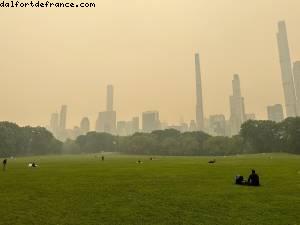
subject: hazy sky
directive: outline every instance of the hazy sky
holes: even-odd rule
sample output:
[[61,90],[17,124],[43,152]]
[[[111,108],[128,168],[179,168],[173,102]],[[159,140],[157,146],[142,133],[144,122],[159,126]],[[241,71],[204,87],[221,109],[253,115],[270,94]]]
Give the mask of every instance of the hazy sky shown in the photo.
[[98,112],[105,109],[106,84],[115,85],[115,104],[118,120],[128,120],[146,110],[160,110],[161,120],[176,123],[183,117],[187,122],[195,117],[195,93],[194,52],[199,51],[201,58],[204,105],[204,111],[206,118],[211,114],[229,114],[229,96],[231,92],[231,81],[234,73],[240,74],[242,93],[245,98],[246,111],[256,113],[259,118],[266,119],[266,105],[283,103],[283,95],[276,39],[277,21],[284,19],[287,24],[292,60],[300,60],[300,0],[294,0],[107,0],[97,0],[95,9],[36,9],[0,8],[0,61],[0,120],[14,121],[20,124],[47,125],[51,113],[59,110],[62,103],[69,106],[68,128],[78,124],[83,116],[89,116],[93,127]]

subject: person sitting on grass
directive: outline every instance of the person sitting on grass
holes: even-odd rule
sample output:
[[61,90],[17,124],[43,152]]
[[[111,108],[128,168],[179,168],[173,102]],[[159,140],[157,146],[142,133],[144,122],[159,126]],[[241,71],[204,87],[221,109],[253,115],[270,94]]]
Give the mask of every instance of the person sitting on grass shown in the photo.
[[255,170],[252,170],[252,172],[249,176],[247,184],[250,186],[258,186],[260,185],[259,178],[258,174],[256,174]]
[[255,170],[252,170],[252,172],[249,176],[248,180],[244,180],[244,177],[240,175],[237,175],[235,179],[235,183],[239,185],[257,186],[260,186],[259,178],[258,174],[256,174]]

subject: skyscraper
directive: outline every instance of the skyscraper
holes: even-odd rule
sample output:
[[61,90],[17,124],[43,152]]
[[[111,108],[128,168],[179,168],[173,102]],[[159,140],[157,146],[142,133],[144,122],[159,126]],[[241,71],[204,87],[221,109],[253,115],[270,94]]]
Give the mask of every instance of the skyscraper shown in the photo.
[[116,132],[116,111],[113,110],[113,87],[112,85],[108,85],[107,88],[107,106],[106,111],[102,112],[99,113],[98,118],[96,122],[96,131],[99,132],[104,132],[112,134],[115,134]]
[[211,115],[209,119],[209,132],[211,135],[218,136],[225,136],[226,134],[226,123],[225,116],[223,115]]
[[57,135],[59,128],[59,114],[57,113],[53,113],[52,115],[51,113],[50,126],[50,130],[53,134],[55,136]]
[[114,93],[114,89],[112,85],[108,85],[107,88],[107,106],[106,110],[109,111],[113,111],[113,101]]
[[267,107],[268,119],[269,120],[277,122],[281,122],[284,119],[283,108],[281,104],[275,104],[277,105],[269,106]]
[[295,89],[297,100],[297,115],[300,116],[300,61],[296,61],[293,66],[293,73],[294,77]]
[[292,67],[290,55],[289,45],[288,40],[286,26],[284,21],[280,21],[278,24],[278,30],[277,37],[279,53],[280,62],[282,78],[282,82],[283,86],[285,101],[286,113],[287,117],[294,117],[297,115],[296,102],[296,98],[293,78]]
[[197,129],[203,131],[204,129],[204,121],[203,104],[202,85],[201,77],[200,58],[198,53],[196,53],[195,56],[195,67],[196,85],[196,121]]
[[117,134],[121,136],[125,136],[134,134],[138,132],[139,132],[139,117],[133,117],[132,120],[128,121],[118,121],[117,124]]
[[131,122],[127,121],[118,121],[117,124],[117,134],[120,136],[125,136],[130,135]]
[[239,75],[235,74],[232,81],[233,94],[234,95],[230,96],[230,119],[231,131],[231,135],[235,135],[239,133],[242,124],[245,120],[245,112],[244,99],[241,94],[240,83]]
[[81,133],[85,135],[87,133],[90,131],[90,122],[88,118],[86,117],[85,117],[81,120],[80,127]]
[[132,120],[132,133],[140,132],[139,131],[139,117],[133,117]]
[[143,132],[149,133],[155,130],[159,130],[160,128],[159,112],[155,111],[147,111],[142,114],[142,126]]
[[61,131],[67,130],[66,129],[67,113],[67,107],[66,105],[62,105],[60,115],[60,123],[59,127]]
[[98,118],[96,124],[96,131],[99,132],[104,132],[112,134],[115,134],[116,130],[116,112],[114,111],[105,111],[99,113]]

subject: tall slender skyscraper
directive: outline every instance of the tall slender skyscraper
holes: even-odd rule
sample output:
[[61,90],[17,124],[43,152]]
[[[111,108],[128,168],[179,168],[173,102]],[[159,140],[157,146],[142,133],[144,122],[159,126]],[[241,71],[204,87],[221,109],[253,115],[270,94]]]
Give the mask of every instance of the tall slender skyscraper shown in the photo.
[[202,85],[201,77],[200,58],[198,53],[196,53],[195,56],[195,66],[196,84],[196,119],[197,129],[203,131],[204,129],[204,121],[203,104]]
[[239,133],[242,124],[245,120],[245,112],[244,99],[241,94],[240,83],[239,75],[235,74],[232,81],[233,94],[234,95],[230,96],[230,113],[231,111],[230,119],[231,131],[231,135],[235,135]]
[[113,101],[114,89],[112,85],[108,85],[107,88],[107,109],[105,110],[109,111],[113,111]]
[[297,115],[300,116],[300,61],[296,61],[293,66],[293,73],[294,77],[295,89],[297,100]]
[[286,113],[287,117],[294,117],[297,115],[295,90],[293,78],[292,67],[290,55],[286,26],[284,21],[280,21],[278,24],[278,30],[277,37],[279,53],[280,63],[281,67],[282,81],[284,93],[285,101]]
[[66,129],[67,112],[67,107],[66,105],[62,105],[61,111],[60,114],[60,130],[63,131]]
[[112,85],[108,85],[107,88],[107,104],[106,111],[102,112],[99,113],[98,118],[96,122],[96,131],[99,132],[106,132],[112,134],[114,134],[116,131],[116,111],[113,110],[113,90],[114,90]]

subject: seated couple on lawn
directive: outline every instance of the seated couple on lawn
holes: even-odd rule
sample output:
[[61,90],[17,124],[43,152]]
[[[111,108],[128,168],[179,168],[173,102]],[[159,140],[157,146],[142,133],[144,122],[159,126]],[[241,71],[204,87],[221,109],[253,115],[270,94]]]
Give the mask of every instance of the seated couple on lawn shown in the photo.
[[243,176],[238,175],[237,177],[236,175],[236,181],[235,179],[236,184],[241,185],[255,186],[259,186],[260,185],[259,178],[258,174],[256,174],[255,170],[252,170],[252,172],[249,176],[248,180],[244,180]]

